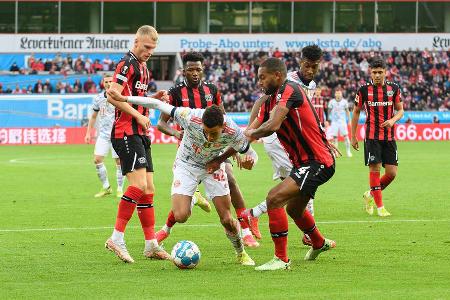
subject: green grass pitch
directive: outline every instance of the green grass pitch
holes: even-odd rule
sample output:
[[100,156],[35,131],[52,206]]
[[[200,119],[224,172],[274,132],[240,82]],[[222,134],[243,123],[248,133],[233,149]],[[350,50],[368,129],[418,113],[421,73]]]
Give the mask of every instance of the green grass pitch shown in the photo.
[[[366,215],[362,208],[362,195],[368,185],[368,170],[363,164],[363,152],[354,153],[354,158],[338,158],[336,173],[330,182],[319,188],[315,205],[317,223],[324,235],[337,241],[337,248],[321,255],[316,262],[305,262],[303,258],[308,249],[301,244],[300,233],[294,224],[290,222],[289,241],[289,254],[292,261],[292,270],[262,273],[236,264],[232,248],[221,227],[215,212],[208,214],[196,208],[187,224],[177,224],[164,246],[169,251],[178,240],[188,239],[197,243],[203,256],[199,265],[195,270],[179,270],[170,262],[146,260],[143,256],[143,236],[136,214],[132,219],[126,232],[127,247],[137,263],[125,264],[104,249],[104,242],[111,234],[117,211],[118,199],[112,196],[101,199],[92,198],[100,187],[92,161],[93,145],[69,146],[0,146],[0,263],[0,299],[28,298],[35,299],[63,298],[148,299],[420,299],[450,299],[450,142],[405,142],[398,145],[400,163],[398,176],[383,194],[386,207],[393,215],[385,219]],[[155,170],[157,230],[164,223],[170,204],[171,168],[176,149],[175,145],[153,145],[153,158]],[[249,207],[259,203],[273,185],[271,165],[260,144],[255,146],[261,160],[253,171],[234,170]],[[273,255],[273,246],[268,229],[267,215],[261,217],[260,226],[263,236],[260,248],[247,250],[258,265],[267,262]],[[110,181],[115,185],[115,172],[112,159],[107,158]]]

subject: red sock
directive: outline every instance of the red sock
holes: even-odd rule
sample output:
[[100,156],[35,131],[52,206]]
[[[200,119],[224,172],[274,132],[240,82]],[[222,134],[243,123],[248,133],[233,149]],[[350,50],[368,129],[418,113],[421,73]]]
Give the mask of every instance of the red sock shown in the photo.
[[124,232],[127,224],[129,220],[130,220],[132,216],[137,203],[143,195],[143,191],[136,187],[132,186],[128,186],[119,203],[118,212],[116,220],[115,229],[120,232]]
[[242,218],[241,217],[242,212],[245,211],[245,207],[243,208],[237,208],[235,209],[238,221],[239,221],[241,228],[242,229],[244,229],[249,228],[248,223]]
[[167,218],[166,222],[166,226],[171,228],[172,227],[176,224],[176,219],[175,221],[174,215],[172,210],[170,210],[170,211]]
[[380,180],[380,185],[382,190],[383,190],[393,181],[395,177],[393,177],[387,174],[386,174],[382,176]]
[[284,261],[284,262],[288,262],[287,247],[288,223],[287,215],[284,208],[276,208],[274,209],[268,209],[267,213],[269,217],[269,226],[273,241],[275,245],[275,256]]
[[375,203],[378,208],[381,207],[383,207],[382,196],[381,188],[380,183],[380,172],[370,172],[370,182],[371,194],[373,195]]
[[312,244],[314,249],[318,249],[322,247],[324,244],[325,239],[324,238],[319,230],[316,226],[314,217],[311,214],[306,208],[302,217],[294,220],[299,229],[301,230],[310,237]]
[[137,206],[137,210],[138,214],[144,234],[145,240],[151,240],[156,238],[154,229],[155,221],[155,217],[153,203],[153,194],[144,194],[140,200],[139,204]]

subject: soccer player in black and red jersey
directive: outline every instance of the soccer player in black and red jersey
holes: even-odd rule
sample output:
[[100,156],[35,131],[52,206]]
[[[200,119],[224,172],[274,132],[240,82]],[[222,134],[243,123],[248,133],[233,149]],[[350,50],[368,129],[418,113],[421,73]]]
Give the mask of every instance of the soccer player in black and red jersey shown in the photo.
[[[145,240],[144,256],[149,258],[164,259],[170,259],[170,255],[159,246],[156,239],[154,228],[155,220],[153,202],[155,188],[153,182],[153,168],[150,145],[150,140],[147,134],[150,124],[148,109],[141,106],[115,101],[109,95],[107,100],[116,107],[116,116],[111,135],[112,144],[120,159],[123,174],[127,177],[129,185],[120,201],[114,230],[112,235],[106,242],[105,247],[114,252],[123,262],[134,263],[133,259],[128,252],[124,239],[124,231],[136,207],[144,234]],[[110,88],[125,96],[144,96],[148,90],[149,74],[146,63],[155,50],[158,39],[158,34],[154,27],[143,25],[137,31],[133,47],[119,62],[113,76],[113,81]],[[162,99],[167,98],[167,91],[160,91],[151,97]]]
[[[390,214],[384,207],[382,199],[382,192],[394,179],[397,173],[398,160],[397,147],[394,134],[394,126],[396,122],[402,118],[404,112],[401,97],[401,90],[397,84],[385,80],[386,74],[386,64],[382,58],[376,57],[371,61],[370,65],[371,81],[359,88],[356,95],[351,124],[352,145],[355,150],[359,150],[358,141],[356,135],[357,126],[361,109],[364,108],[366,114],[364,151],[365,149],[365,163],[369,168],[369,173],[370,191],[365,192],[363,196],[365,203],[365,209],[368,214],[372,215],[374,210],[373,200],[377,207],[377,215],[383,217],[390,216]],[[380,172],[382,166],[386,169],[384,174],[380,179]]]
[[[204,67],[203,64],[204,58],[200,53],[194,52],[189,52],[183,56],[183,73],[185,80],[181,83],[169,89],[169,103],[176,107],[205,108],[215,104],[220,106],[224,112],[220,91],[213,83],[202,80]],[[257,218],[253,218],[248,221],[242,218],[241,213],[246,210],[245,203],[242,194],[236,181],[233,175],[232,164],[228,162],[225,169],[228,177],[231,199],[233,205],[243,233],[243,240],[246,246],[253,247],[258,247],[259,243],[254,239],[250,230],[248,222],[253,222],[252,227],[259,239],[260,235],[257,223]],[[175,223],[186,219],[179,211],[177,203],[172,203],[172,209],[169,213],[166,223],[156,234],[159,243],[168,237]],[[165,134],[173,136],[181,140],[183,136],[183,129],[178,126],[175,130],[167,123],[171,117],[162,113],[158,124],[158,129]],[[206,211],[210,211],[209,204],[198,191],[194,195],[193,200],[193,204],[197,204]]]
[[[288,257],[287,250],[288,222],[286,211],[300,229],[310,237],[312,245],[304,260],[314,260],[322,252],[335,247],[336,242],[324,238],[316,226],[314,218],[309,211],[305,209],[309,200],[315,193],[319,185],[328,181],[333,175],[335,171],[334,149],[327,141],[316,111],[299,83],[286,80],[287,72],[284,62],[276,58],[268,58],[260,66],[258,70],[258,83],[266,94],[271,96],[261,106],[257,117],[244,133],[252,141],[275,133],[288,154],[293,166],[290,175],[269,191],[266,199],[270,230],[275,247],[275,255],[273,259],[255,269],[259,271],[289,269],[291,263]],[[225,152],[222,157],[217,158],[214,162],[215,166],[226,157]],[[214,169],[211,164],[207,164],[207,168]]]

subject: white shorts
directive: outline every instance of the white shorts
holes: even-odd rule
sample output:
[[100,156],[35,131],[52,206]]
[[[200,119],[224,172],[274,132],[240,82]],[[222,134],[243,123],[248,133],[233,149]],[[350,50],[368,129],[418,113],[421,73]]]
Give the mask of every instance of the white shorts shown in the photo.
[[274,171],[273,176],[273,180],[276,180],[280,178],[287,178],[290,173],[292,168],[292,164],[284,148],[276,136],[276,134],[271,135],[262,139],[264,146],[266,152],[271,160],[273,169]]
[[102,138],[103,137],[98,137],[95,144],[94,155],[106,157],[109,152],[109,150],[111,150],[112,158],[117,159],[115,158],[119,158],[119,157],[113,148],[110,139]]
[[216,197],[230,194],[227,176],[225,170],[225,164],[222,162],[220,169],[212,174],[209,174],[204,170],[197,168],[191,167],[183,163],[175,161],[173,168],[173,180],[171,190],[171,195],[178,194],[190,196],[193,196],[199,184],[203,182],[205,189],[205,194],[208,200],[212,200]]
[[338,137],[340,133],[340,135],[344,136],[348,135],[348,130],[347,123],[343,122],[332,122],[329,128],[329,135],[333,137]]

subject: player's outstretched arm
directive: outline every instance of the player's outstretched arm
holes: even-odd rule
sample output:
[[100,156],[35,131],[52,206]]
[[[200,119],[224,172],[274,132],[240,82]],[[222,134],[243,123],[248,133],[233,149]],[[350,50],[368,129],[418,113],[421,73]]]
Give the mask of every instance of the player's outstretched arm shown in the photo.
[[289,111],[289,108],[277,104],[270,114],[270,119],[260,125],[258,129],[249,129],[244,132],[246,136],[253,140],[268,136],[270,135],[279,129],[282,123]]
[[[213,159],[206,164],[206,169],[208,173],[212,173],[219,169],[221,164],[227,159],[238,152],[234,148],[230,147],[223,153],[217,157]],[[247,151],[240,154],[244,154],[244,158],[239,167],[246,169],[251,170],[258,160],[258,155],[249,144]]]
[[139,105],[145,107],[159,110],[163,113],[170,115],[171,111],[175,107],[158,99],[148,97],[132,96],[123,96],[115,90],[111,89],[107,93],[113,100],[121,102],[127,102],[133,104]]

